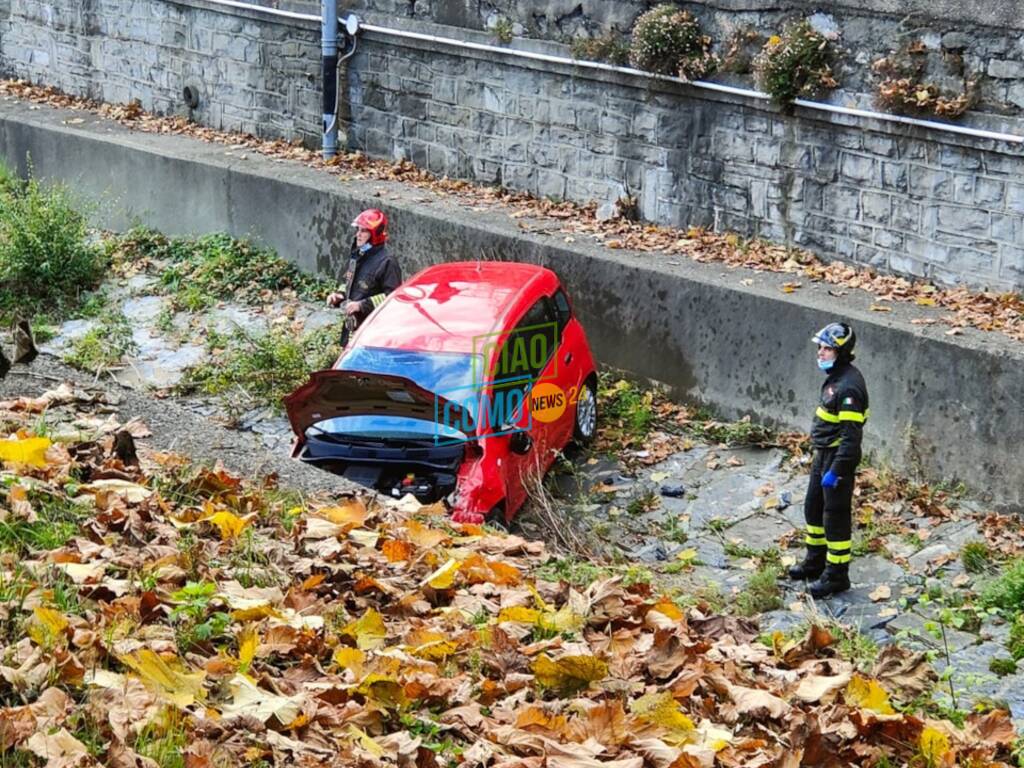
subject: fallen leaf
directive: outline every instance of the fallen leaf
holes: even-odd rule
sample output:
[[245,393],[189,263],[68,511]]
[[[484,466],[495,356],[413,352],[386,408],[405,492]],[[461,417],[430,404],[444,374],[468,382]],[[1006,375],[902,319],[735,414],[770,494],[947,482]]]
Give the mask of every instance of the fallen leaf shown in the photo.
[[377,648],[384,644],[387,633],[386,627],[380,614],[374,608],[370,608],[357,620],[349,623],[342,628],[341,633],[353,638],[356,642],[358,648],[362,650]]
[[282,726],[293,722],[302,710],[303,696],[286,697],[278,695],[260,688],[244,675],[238,674],[227,683],[233,697],[232,702],[222,707],[222,714],[229,717],[240,716],[252,717],[264,723],[274,717]]
[[587,655],[567,655],[555,660],[546,655],[541,655],[532,663],[532,670],[538,684],[564,695],[570,695],[586,688],[592,683],[605,678],[608,672],[607,664],[593,656]]
[[136,673],[141,681],[158,696],[181,708],[190,706],[198,700],[204,699],[206,694],[203,684],[206,675],[204,671],[187,672],[184,664],[177,657],[167,662],[153,651],[147,648],[143,648],[133,654],[127,654],[119,657],[122,663]]
[[895,713],[890,703],[889,696],[883,687],[875,680],[865,678],[859,675],[854,675],[848,684],[845,694],[846,703],[852,707],[869,710],[879,714],[890,715]]
[[890,599],[891,597],[891,590],[890,585],[882,584],[870,593],[869,597],[872,601],[877,602]]
[[28,739],[26,746],[28,750],[44,761],[47,768],[79,768],[98,764],[92,759],[85,745],[75,738],[65,728],[61,728],[55,733],[49,733],[37,732]]
[[16,465],[24,465],[36,467],[45,467],[47,463],[45,455],[52,443],[48,438],[40,437],[30,437],[21,439],[9,440],[0,440],[0,460]]

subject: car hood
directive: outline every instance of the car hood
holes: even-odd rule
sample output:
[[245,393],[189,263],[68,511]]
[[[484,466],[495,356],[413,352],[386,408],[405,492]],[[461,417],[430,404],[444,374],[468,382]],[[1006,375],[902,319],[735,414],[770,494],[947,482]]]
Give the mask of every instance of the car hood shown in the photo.
[[441,424],[441,415],[446,414],[457,423],[473,428],[473,419],[461,406],[423,388],[408,378],[394,375],[344,370],[326,370],[312,373],[309,380],[283,400],[291,426],[298,437],[304,438],[307,429],[318,422],[338,417],[372,415],[390,415],[420,419]]

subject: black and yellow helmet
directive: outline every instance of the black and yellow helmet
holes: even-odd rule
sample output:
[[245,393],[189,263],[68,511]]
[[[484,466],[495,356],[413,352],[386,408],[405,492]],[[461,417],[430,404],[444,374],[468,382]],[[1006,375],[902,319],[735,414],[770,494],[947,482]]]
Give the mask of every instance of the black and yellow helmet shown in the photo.
[[853,359],[853,352],[856,342],[856,336],[851,326],[842,322],[834,322],[827,325],[816,333],[812,338],[813,342],[836,350],[840,358],[847,359]]

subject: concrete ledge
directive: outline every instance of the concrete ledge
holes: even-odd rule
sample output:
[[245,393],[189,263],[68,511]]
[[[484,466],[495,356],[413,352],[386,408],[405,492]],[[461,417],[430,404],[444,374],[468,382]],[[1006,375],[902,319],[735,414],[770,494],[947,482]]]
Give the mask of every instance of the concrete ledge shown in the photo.
[[[614,251],[579,241],[569,243],[546,222],[536,222],[531,233],[500,212],[480,213],[421,188],[376,182],[340,182],[336,177],[298,165],[182,137],[137,133],[85,114],[11,103],[0,105],[0,157],[24,172],[28,155],[39,178],[64,180],[81,194],[100,201],[96,223],[118,230],[138,221],[175,235],[221,230],[255,237],[304,268],[336,275],[350,236],[349,223],[357,211],[371,205],[386,208],[391,216],[393,242],[408,274],[433,261],[477,258],[532,261],[553,267],[568,285],[600,361],[670,385],[680,398],[713,406],[729,418],[746,415],[774,425],[807,430],[821,380],[814,364],[809,335],[831,319],[842,316],[855,324],[859,337],[859,363],[870,385],[872,417],[867,428],[866,450],[929,479],[962,480],[1007,508],[1024,508],[1024,465],[1017,454],[1024,435],[1024,346],[996,333],[969,332],[948,338],[945,326],[923,327],[910,324],[915,317],[935,316],[935,311],[902,304],[883,314],[869,311],[873,296],[853,289],[834,297],[825,286],[809,284],[789,295],[780,286],[794,277],[672,260],[662,255]],[[85,124],[65,125],[70,117],[87,117]]]

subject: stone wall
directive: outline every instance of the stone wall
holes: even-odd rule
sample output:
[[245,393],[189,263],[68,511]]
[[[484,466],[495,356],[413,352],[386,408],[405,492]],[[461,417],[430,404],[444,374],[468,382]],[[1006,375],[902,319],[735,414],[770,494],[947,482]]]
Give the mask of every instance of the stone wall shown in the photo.
[[189,114],[181,95],[187,84],[198,90],[200,101],[192,116],[202,124],[269,137],[282,136],[320,143],[321,104],[319,27],[311,24],[278,19],[269,24],[266,16],[242,10],[229,13],[201,1],[125,0],[0,0],[0,73],[54,86],[66,92],[112,103],[125,103],[137,98],[144,109],[162,114]]
[[878,122],[827,117],[815,111],[786,117],[758,102],[744,101],[670,83],[510,59],[393,40],[387,45],[364,45],[350,67],[351,142],[377,156],[406,157],[438,174],[501,184],[542,196],[604,202],[635,194],[645,219],[681,226],[707,226],[804,246],[820,253],[905,274],[1005,288],[1024,286],[1024,165],[1020,148]]
[[[763,103],[637,76],[527,60],[365,32],[344,73],[342,113],[349,147],[387,158],[408,158],[438,174],[497,184],[543,196],[606,203],[633,194],[645,219],[674,225],[715,227],[807,247],[826,257],[871,264],[882,270],[1000,289],[1024,288],[1024,163],[1021,146],[882,122],[802,110],[789,117]],[[212,126],[317,143],[320,125],[318,22],[271,18],[253,11],[225,9],[200,0],[0,0],[0,70],[112,103],[139,99],[144,108],[164,113],[184,113],[180,90],[190,84],[201,92],[193,118]],[[403,14],[458,21],[477,6],[457,0],[402,2]],[[479,42],[493,42],[488,34],[416,21],[411,28]],[[718,13],[766,13],[755,0],[716,0],[706,6]],[[566,46],[542,41],[516,41],[512,46],[566,56]],[[637,3],[596,3],[587,6],[590,14],[623,13]],[[998,128],[1024,134],[1024,121],[1004,116]],[[404,24],[403,18],[370,16],[370,21],[388,26]],[[301,0],[292,0],[288,9],[301,10]]]

